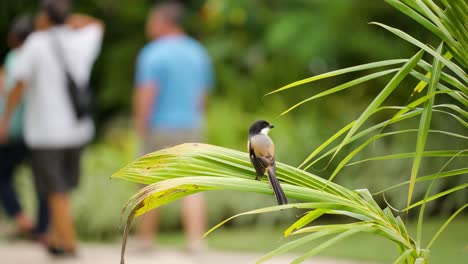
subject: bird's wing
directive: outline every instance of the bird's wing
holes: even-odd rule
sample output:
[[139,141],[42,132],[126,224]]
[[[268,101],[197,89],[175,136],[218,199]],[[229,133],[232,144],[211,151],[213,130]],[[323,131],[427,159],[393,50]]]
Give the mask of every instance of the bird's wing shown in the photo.
[[257,159],[261,164],[264,168],[266,168],[271,167],[275,165],[275,158],[273,157],[268,157],[270,158],[264,157],[257,157]]
[[250,140],[248,143],[249,153],[250,159],[253,166],[254,167],[257,174],[257,175],[262,176],[265,174],[265,167],[261,164],[259,160],[255,155],[253,148],[251,147]]
[[274,162],[274,152],[275,152],[274,148],[274,144],[270,137],[266,135],[256,135],[251,138],[250,143],[252,145],[254,145],[250,148],[254,149],[254,153],[256,157],[262,157],[267,159],[268,163]]

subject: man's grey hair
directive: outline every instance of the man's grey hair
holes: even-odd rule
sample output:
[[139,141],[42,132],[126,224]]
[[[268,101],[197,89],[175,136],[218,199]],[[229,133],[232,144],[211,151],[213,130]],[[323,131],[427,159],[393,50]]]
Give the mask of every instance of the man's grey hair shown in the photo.
[[168,0],[164,1],[160,1],[160,2],[155,4],[151,10],[151,14],[153,15],[157,13],[157,14],[162,16],[165,20],[174,25],[181,26],[184,20],[185,14],[185,6],[179,1],[172,0]]

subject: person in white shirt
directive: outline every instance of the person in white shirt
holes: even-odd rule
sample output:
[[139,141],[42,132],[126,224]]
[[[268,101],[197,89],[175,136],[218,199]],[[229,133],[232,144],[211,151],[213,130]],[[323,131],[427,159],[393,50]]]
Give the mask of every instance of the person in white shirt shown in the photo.
[[79,88],[87,87],[92,67],[100,50],[104,28],[103,24],[100,20],[85,15],[71,14],[71,2],[67,0],[42,0],[40,12],[36,20],[38,31],[29,36],[19,54],[14,73],[16,84],[9,97],[5,113],[0,121],[0,141],[5,141],[7,127],[11,114],[24,94],[25,99],[24,136],[27,145],[31,150],[32,169],[36,180],[36,187],[41,195],[46,196],[49,202],[51,223],[49,233],[49,253],[61,256],[74,256],[76,251],[76,241],[70,205],[69,193],[78,186],[81,149],[92,137],[95,131],[90,117],[78,119],[75,114],[68,88],[66,76],[67,70]]

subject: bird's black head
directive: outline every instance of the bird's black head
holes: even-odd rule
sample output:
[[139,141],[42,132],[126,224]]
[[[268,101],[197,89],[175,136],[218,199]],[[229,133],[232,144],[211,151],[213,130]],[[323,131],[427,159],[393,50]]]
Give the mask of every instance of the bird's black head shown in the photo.
[[274,127],[274,126],[268,123],[267,121],[263,120],[259,120],[255,122],[254,122],[249,129],[249,135],[262,134],[263,134],[267,135],[269,130]]

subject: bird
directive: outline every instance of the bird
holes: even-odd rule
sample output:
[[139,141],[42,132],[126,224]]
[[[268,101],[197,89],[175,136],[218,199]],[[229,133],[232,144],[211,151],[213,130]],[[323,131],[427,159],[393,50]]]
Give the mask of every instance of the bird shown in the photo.
[[279,205],[287,204],[288,202],[287,198],[276,176],[275,148],[272,140],[269,136],[268,133],[270,129],[274,128],[274,126],[264,120],[258,120],[251,125],[249,129],[248,140],[248,149],[251,162],[256,172],[256,180],[261,180],[266,172],[275,196]]

